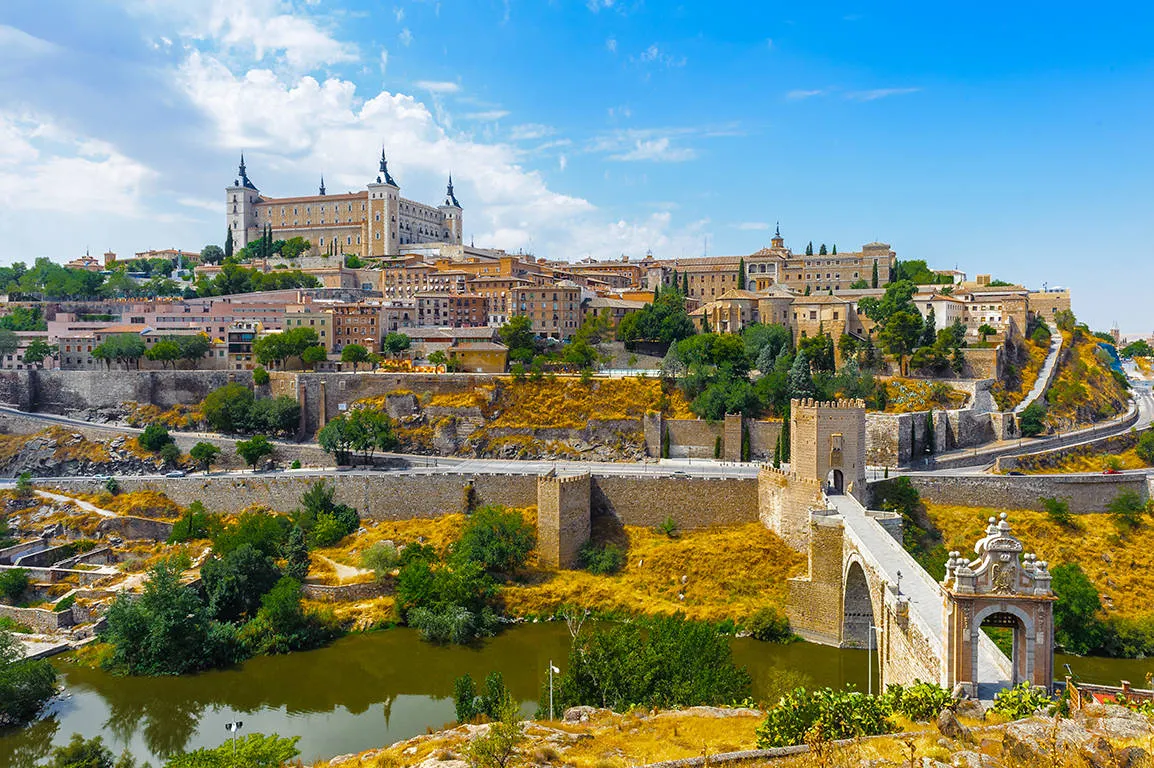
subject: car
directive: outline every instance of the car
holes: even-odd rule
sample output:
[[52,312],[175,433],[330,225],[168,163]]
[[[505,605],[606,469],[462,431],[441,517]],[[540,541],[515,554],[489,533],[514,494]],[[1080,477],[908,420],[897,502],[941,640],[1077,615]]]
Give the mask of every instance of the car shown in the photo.
[[180,478],[185,477],[187,473],[182,470],[174,470],[166,473],[164,477],[173,478]]
[[1024,476],[1024,473],[1020,471],[1015,470],[1013,471],[1008,472],[1009,477],[1010,476]]
[[1107,475],[1114,475],[1123,474],[1120,470],[1112,468],[1108,468],[1103,470],[1102,474]]
[[689,474],[682,470],[677,470],[672,472],[670,476],[674,478],[689,478]]

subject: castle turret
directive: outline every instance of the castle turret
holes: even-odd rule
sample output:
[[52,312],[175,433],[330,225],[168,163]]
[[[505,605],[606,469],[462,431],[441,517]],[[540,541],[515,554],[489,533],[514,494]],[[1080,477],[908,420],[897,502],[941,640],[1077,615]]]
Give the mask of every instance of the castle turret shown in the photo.
[[238,170],[238,176],[231,187],[226,188],[226,217],[227,225],[232,234],[234,247],[238,249],[247,245],[250,240],[258,237],[255,233],[258,228],[256,205],[260,199],[260,192],[248,177],[244,157],[242,153]]
[[444,241],[453,244],[461,244],[463,240],[463,220],[462,216],[463,210],[455,196],[452,178],[450,173],[448,180],[446,196],[444,201],[439,208],[443,216],[444,232]]
[[389,173],[385,151],[382,146],[378,175],[374,183],[368,184],[369,202],[370,206],[368,226],[369,245],[367,250],[370,256],[396,255],[399,251],[399,187]]
[[775,226],[775,232],[773,237],[771,240],[771,248],[778,249],[784,249],[784,241],[780,233],[779,224]]

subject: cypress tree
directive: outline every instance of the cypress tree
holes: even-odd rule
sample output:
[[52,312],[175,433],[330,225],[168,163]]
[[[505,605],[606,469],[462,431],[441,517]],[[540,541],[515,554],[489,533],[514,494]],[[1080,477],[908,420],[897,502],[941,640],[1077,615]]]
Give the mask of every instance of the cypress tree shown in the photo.
[[871,283],[871,287],[875,289],[879,287],[879,278],[877,262],[874,261],[872,269]]
[[742,257],[739,261],[739,270],[737,288],[743,290],[746,288],[746,280],[744,259]]
[[809,358],[804,349],[799,349],[795,357],[788,376],[789,393],[791,398],[812,398],[816,396],[816,391],[812,377]]
[[837,255],[837,248],[836,244],[833,244],[832,249],[832,255]]
[[687,298],[689,295],[689,277],[687,272],[683,274],[683,293]]
[[226,233],[226,237],[224,247],[225,258],[227,259],[233,257],[234,247],[233,235],[231,227],[229,227]]
[[675,290],[680,288],[680,283],[677,270],[673,270],[671,284]]
[[819,249],[819,255],[828,255],[827,246],[823,243],[822,243]]
[[805,255],[809,256],[813,256],[813,248],[812,241],[808,242],[805,252]]

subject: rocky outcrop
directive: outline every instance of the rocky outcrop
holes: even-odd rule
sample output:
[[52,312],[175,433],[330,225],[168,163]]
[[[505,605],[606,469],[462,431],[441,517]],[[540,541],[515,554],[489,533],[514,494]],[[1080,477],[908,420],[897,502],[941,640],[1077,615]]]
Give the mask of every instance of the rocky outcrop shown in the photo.
[[152,474],[165,469],[165,463],[158,458],[142,458],[131,450],[127,444],[130,438],[122,435],[107,441],[92,440],[79,433],[72,433],[62,429],[52,429],[28,437],[23,444],[0,462],[0,477],[15,477],[26,472],[33,477]]

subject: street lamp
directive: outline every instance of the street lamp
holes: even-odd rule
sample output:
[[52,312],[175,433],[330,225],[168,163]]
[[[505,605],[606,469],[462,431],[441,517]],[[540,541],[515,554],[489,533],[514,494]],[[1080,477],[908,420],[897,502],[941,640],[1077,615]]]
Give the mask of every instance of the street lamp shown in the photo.
[[226,731],[230,733],[232,737],[233,753],[234,760],[235,760],[236,750],[236,738],[239,731],[243,726],[243,721],[226,722],[225,727]]
[[[883,629],[872,624],[872,619],[869,624],[868,632],[872,632],[874,643],[870,644],[870,637],[867,632],[867,668],[868,692],[872,697],[872,653],[874,645],[878,643],[877,636],[884,633]],[[880,676],[880,668],[879,671],[879,688],[881,683]],[[879,661],[880,659],[880,650],[879,652]]]
[[554,706],[553,702],[554,698],[553,689],[553,674],[560,674],[560,671],[553,663],[550,659],[549,664],[549,718],[551,722],[554,718]]

